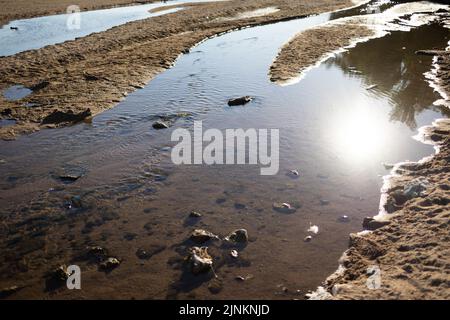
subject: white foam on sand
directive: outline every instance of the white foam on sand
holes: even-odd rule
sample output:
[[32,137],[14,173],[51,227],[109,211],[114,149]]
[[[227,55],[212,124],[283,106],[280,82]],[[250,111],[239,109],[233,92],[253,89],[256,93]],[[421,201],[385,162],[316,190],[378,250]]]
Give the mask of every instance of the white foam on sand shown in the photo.
[[272,6],[273,7],[268,7],[254,10],[250,11],[242,12],[238,14],[233,17],[225,18],[219,18],[215,20],[217,21],[229,21],[242,19],[246,19],[264,16],[272,14],[277,12],[281,10],[280,9]]

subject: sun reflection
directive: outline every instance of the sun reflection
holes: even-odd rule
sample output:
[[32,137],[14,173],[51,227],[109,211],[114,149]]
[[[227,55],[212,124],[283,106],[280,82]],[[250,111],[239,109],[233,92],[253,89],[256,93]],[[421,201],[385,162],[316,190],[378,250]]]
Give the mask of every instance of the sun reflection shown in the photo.
[[353,112],[343,115],[338,118],[332,131],[334,134],[334,144],[335,150],[339,156],[352,161],[364,161],[380,153],[388,138],[387,129],[385,125],[386,121],[378,112],[372,112],[366,108],[356,108]]

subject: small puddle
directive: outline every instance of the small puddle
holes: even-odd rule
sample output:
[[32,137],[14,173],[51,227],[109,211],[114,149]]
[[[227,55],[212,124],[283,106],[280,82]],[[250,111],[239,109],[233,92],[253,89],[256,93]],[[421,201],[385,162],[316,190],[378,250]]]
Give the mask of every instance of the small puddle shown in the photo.
[[11,101],[19,100],[26,97],[27,96],[33,92],[32,90],[22,85],[14,85],[5,90],[4,89],[3,95],[6,100]]
[[64,14],[24,19],[12,21],[0,29],[0,56],[6,56],[33,49],[38,49],[48,45],[51,45],[86,36],[92,33],[105,31],[113,27],[130,22],[158,16],[175,12],[183,8],[176,8],[150,13],[149,10],[166,6],[179,5],[192,2],[200,2],[223,1],[225,0],[182,0],[180,1],[173,1],[141,5],[127,6],[101,10],[83,11],[79,13],[79,27],[73,24],[74,16],[69,14]]

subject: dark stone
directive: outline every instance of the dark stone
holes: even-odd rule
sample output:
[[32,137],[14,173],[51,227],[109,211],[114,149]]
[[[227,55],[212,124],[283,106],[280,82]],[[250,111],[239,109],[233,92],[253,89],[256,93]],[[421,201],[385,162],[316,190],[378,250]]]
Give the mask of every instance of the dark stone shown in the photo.
[[102,271],[108,272],[111,271],[119,266],[121,262],[116,258],[110,257],[103,262],[99,264],[99,269]]
[[170,127],[164,122],[160,121],[157,121],[152,124],[152,126],[153,128],[158,130],[162,129],[166,129]]
[[194,218],[200,218],[202,216],[201,213],[195,211],[191,211],[189,215],[189,217]]
[[244,96],[242,97],[231,99],[228,101],[228,105],[231,106],[245,105],[246,104],[253,100],[253,98],[249,96]]

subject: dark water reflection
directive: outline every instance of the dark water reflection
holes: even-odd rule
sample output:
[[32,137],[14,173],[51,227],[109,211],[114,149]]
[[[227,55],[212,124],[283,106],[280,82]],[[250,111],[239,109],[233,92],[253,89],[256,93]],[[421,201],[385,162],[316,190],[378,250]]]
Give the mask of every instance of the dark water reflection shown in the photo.
[[430,88],[423,75],[430,70],[429,59],[415,54],[417,50],[432,48],[444,48],[450,37],[449,30],[438,25],[433,24],[414,29],[410,32],[394,32],[388,37],[373,40],[367,43],[360,44],[350,52],[339,56],[326,62],[327,65],[338,65],[346,74],[352,74],[353,67],[362,72],[360,76],[368,87],[376,85],[368,94],[381,95],[387,97],[392,107],[390,114],[390,120],[404,123],[413,130],[417,128],[416,116],[428,108],[446,116],[450,114],[448,108],[433,106],[436,96]]

